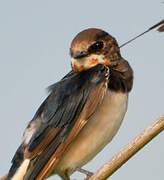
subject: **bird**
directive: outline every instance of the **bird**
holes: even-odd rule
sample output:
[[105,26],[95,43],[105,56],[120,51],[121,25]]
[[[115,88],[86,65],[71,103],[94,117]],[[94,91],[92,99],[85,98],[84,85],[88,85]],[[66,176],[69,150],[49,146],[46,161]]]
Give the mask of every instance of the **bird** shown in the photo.
[[133,71],[129,63],[121,55],[119,46],[115,38],[105,31],[97,28],[89,28],[78,33],[72,41],[70,48],[71,64],[72,70],[59,81],[50,86],[48,96],[40,106],[25,130],[23,135],[23,139],[12,160],[12,164],[9,170],[6,180],[41,180],[46,179],[52,175],[56,174],[64,180],[70,180],[70,176],[76,171],[81,168],[90,161],[111,141],[118,131],[121,125],[127,110],[129,94],[133,86]]

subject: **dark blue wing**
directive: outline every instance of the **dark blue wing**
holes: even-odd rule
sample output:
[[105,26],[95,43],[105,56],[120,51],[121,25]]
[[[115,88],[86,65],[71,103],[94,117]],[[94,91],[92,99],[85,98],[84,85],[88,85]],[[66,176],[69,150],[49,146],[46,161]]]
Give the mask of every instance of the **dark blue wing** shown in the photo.
[[[88,71],[82,72],[81,73],[73,72],[69,73],[65,78],[55,84],[51,86],[51,92],[47,99],[45,100],[39,109],[34,117],[33,121],[39,117],[37,116],[41,117],[42,122],[39,128],[38,126],[36,132],[33,136],[28,146],[29,151],[33,151],[35,147],[39,144],[38,137],[42,134],[44,134],[42,138],[40,138],[40,142],[44,136],[46,132],[45,131],[46,127],[50,127],[61,128],[67,126],[65,125],[70,125],[72,127],[74,123],[75,123],[85,104],[90,95],[95,88],[96,87],[105,80],[106,69],[103,65],[99,65],[94,68]],[[65,138],[67,137],[71,129],[68,127],[65,133]],[[92,81],[96,76],[97,80],[92,82]],[[43,128],[41,127],[44,126]]]
[[64,145],[66,140],[84,108],[88,100],[92,94],[99,87],[106,82],[106,77],[107,69],[102,65],[97,65],[97,66],[87,71],[78,73],[79,72],[71,72],[60,81],[50,87],[50,93],[49,95],[39,108],[31,122],[29,124],[25,132],[25,139],[19,150],[15,155],[13,159],[13,164],[11,168],[9,173],[9,177],[13,177],[12,176],[23,159],[18,157],[21,157],[31,159],[30,167],[23,180],[34,180],[41,172],[49,160],[57,149],[62,147],[61,144]]

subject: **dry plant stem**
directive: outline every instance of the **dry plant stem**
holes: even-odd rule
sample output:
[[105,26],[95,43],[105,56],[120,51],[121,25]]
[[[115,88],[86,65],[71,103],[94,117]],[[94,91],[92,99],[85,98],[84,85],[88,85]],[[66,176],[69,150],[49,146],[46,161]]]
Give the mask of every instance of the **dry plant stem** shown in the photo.
[[99,169],[93,176],[88,179],[90,180],[104,180],[111,176],[114,172],[118,169],[127,161],[136,153],[163,130],[164,130],[164,116],[163,116],[152,125],[149,127],[142,133],[133,140],[126,146],[117,154],[108,162]]

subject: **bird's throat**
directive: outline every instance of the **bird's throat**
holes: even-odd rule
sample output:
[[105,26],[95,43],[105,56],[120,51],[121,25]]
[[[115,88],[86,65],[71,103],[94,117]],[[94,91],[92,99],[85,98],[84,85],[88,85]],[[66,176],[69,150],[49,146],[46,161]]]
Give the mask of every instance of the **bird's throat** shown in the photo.
[[105,57],[101,55],[93,55],[91,56],[78,59],[76,59],[72,58],[72,66],[74,70],[74,71],[78,72],[85,71],[91,68],[97,66],[95,65],[102,64],[107,65],[107,61],[103,58]]

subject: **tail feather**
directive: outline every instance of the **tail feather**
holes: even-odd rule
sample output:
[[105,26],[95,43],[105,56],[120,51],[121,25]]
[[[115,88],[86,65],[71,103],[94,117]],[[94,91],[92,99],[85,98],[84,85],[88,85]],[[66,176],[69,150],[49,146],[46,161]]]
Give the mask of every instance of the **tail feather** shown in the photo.
[[[19,147],[12,161],[12,165],[10,169],[6,180],[30,180],[28,179],[33,180],[37,179],[37,178],[44,167],[56,150],[57,148],[61,143],[62,142],[57,139],[62,137],[57,137],[59,138],[54,138],[52,141],[43,152],[39,155],[32,159],[24,159],[24,153],[25,149],[23,145],[23,144]],[[57,141],[58,143],[55,142]]]
[[12,160],[12,165],[10,169],[7,177],[6,180],[22,180],[26,172],[29,165],[30,161],[29,159],[25,159],[24,161],[23,152],[24,149],[23,144],[21,145],[20,146],[16,152]]
[[29,159],[25,159],[20,166],[16,171],[12,178],[10,179],[13,180],[23,180],[24,177],[27,171],[30,161]]

